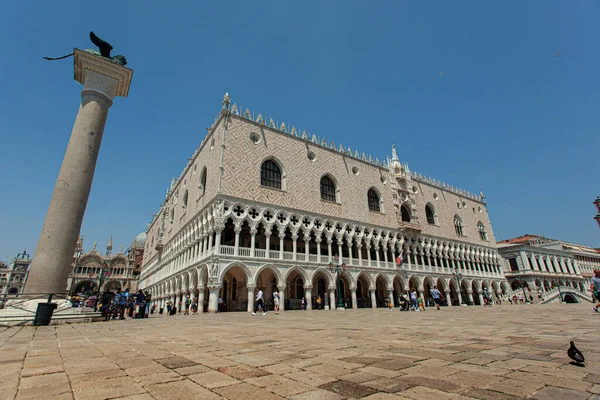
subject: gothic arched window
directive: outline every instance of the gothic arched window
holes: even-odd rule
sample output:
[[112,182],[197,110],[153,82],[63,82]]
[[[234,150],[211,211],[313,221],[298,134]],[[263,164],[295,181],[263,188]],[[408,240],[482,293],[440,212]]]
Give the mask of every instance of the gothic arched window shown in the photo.
[[410,211],[407,206],[403,204],[401,207],[401,218],[402,222],[411,222],[411,216]]
[[327,176],[323,176],[320,181],[320,185],[321,199],[327,201],[336,202],[336,188],[334,182]]
[[200,191],[200,196],[201,196],[205,193],[206,189],[207,174],[207,170],[206,167],[204,167],[201,174],[200,179],[199,187]]
[[184,193],[183,200],[182,208],[186,208],[188,204],[188,190],[186,189]]
[[277,164],[272,160],[270,159],[263,162],[261,166],[261,185],[277,189],[282,189],[282,177],[281,170]]
[[477,227],[479,234],[480,238],[487,241],[487,233],[485,230],[485,228],[482,222],[478,222]]
[[370,211],[373,211],[380,212],[380,199],[378,193],[373,189],[369,189],[368,192],[368,206]]
[[427,221],[429,225],[430,224],[435,225],[436,223],[435,212],[433,206],[429,203],[428,203],[425,208]]
[[456,214],[454,218],[454,223],[456,234],[460,236],[464,236],[463,233],[463,228],[461,219]]

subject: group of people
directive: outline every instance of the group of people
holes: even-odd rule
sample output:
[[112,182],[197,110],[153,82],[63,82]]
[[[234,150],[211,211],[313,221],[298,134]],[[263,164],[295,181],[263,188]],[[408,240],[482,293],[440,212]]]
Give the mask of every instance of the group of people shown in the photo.
[[[399,296],[400,311],[425,311],[425,301],[423,296],[419,296],[415,288],[412,288],[408,291]],[[435,304],[436,310],[440,310],[440,306],[442,303],[442,295],[435,285],[430,293],[432,299]],[[388,298],[388,310],[392,311],[393,307],[392,300]]]
[[137,318],[147,318],[150,313],[151,295],[148,291],[144,292],[140,289],[136,294],[131,294],[128,288],[123,292],[119,289],[114,293],[110,291],[106,291],[102,293],[98,300],[97,307],[100,311],[105,321],[112,319],[124,320],[127,310],[127,315],[130,319]]

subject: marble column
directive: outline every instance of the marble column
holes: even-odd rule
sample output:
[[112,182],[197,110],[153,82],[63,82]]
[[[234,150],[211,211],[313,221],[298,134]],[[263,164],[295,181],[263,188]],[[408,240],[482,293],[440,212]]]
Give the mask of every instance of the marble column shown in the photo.
[[280,250],[279,259],[283,260],[284,258],[284,244],[285,232],[281,232],[279,233],[280,243]]
[[265,234],[266,241],[265,250],[265,256],[266,258],[270,258],[270,241],[271,231],[266,231]]
[[247,312],[251,313],[254,312],[254,308],[255,290],[256,285],[252,284],[248,284],[246,285],[248,292],[248,299]]
[[285,295],[286,285],[280,285],[278,287],[280,298],[280,311],[284,311],[286,306]]
[[480,304],[480,305],[484,305],[483,293],[482,290],[479,290],[478,292],[478,296]]
[[446,291],[446,300],[449,307],[452,306],[451,296],[449,291],[450,290]]
[[204,310],[205,290],[204,286],[202,285],[201,284],[199,288],[198,301],[198,309],[201,314]]
[[362,243],[360,242],[357,243],[358,257],[358,265],[361,266],[362,266]]
[[473,292],[472,290],[468,290],[468,294],[469,304],[474,304],[473,296]]
[[357,304],[356,287],[352,287],[350,288],[352,303],[352,308],[354,309],[358,309]]
[[292,236],[292,240],[293,250],[292,248],[293,254],[293,260],[297,260],[297,243],[298,235],[294,234]]
[[370,296],[371,298],[372,308],[377,308],[377,303],[376,299],[375,290],[374,288],[370,288]]
[[305,292],[305,299],[307,307],[305,308],[308,310],[312,310],[312,286],[310,285],[306,285],[304,286]]
[[234,227],[235,236],[234,247],[234,254],[235,256],[239,256],[239,247],[240,233],[242,229],[241,227],[236,227],[238,226]]
[[217,313],[218,311],[218,295],[222,285],[219,283],[213,283],[208,285],[209,293],[209,297],[208,312],[211,313]]
[[336,309],[335,292],[336,288],[335,287],[331,287],[329,288],[330,302],[330,310],[334,310]]
[[253,227],[250,231],[251,237],[251,244],[250,257],[254,258],[255,256],[255,248],[256,236],[257,230],[254,228]]
[[118,96],[127,97],[133,71],[104,58],[75,48],[74,59],[75,80],[84,85],[81,95],[82,100],[75,121],[46,215],[24,291],[26,293],[65,293],[68,277],[72,269],[73,256],[87,205],[109,108],[112,106],[114,97]]

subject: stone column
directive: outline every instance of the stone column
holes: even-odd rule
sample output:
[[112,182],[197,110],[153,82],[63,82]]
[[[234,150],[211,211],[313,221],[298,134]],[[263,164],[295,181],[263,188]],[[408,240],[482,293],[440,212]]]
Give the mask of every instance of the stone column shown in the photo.
[[239,255],[239,245],[240,233],[242,229],[242,228],[237,226],[235,227],[234,228],[235,235],[234,250],[234,255],[237,256]]
[[468,294],[469,304],[474,304],[473,296],[473,292],[472,290],[468,290]]
[[327,240],[328,248],[328,263],[331,263],[332,261],[332,241],[329,237]]
[[480,302],[480,306],[481,304],[483,307],[484,303],[483,294],[482,290],[479,290],[478,293],[478,297]]
[[317,262],[320,263],[321,263],[321,241],[322,241],[321,237],[317,237],[316,239],[317,249]]
[[68,276],[72,269],[73,256],[80,231],[89,196],[109,108],[112,106],[114,97],[119,96],[127,97],[133,71],[104,58],[76,49],[74,53],[75,80],[84,85],[81,95],[82,99],[53,192],[24,291],[26,293],[65,293]]
[[292,236],[293,252],[293,260],[297,260],[297,242],[298,236],[297,234],[293,234]]
[[270,241],[271,231],[267,230],[266,232],[265,230],[266,245],[265,249],[266,249],[265,253],[265,257],[268,258],[270,258]]
[[310,285],[306,285],[304,286],[305,292],[305,298],[307,306],[307,310],[312,310],[312,286]]
[[368,244],[366,245],[367,261],[367,267],[370,267],[371,265],[371,255],[370,251],[371,247],[370,244]]
[[222,230],[221,228],[217,228],[216,230],[215,237],[215,249],[214,254],[218,255],[220,254],[221,236]]
[[283,260],[284,258],[284,245],[285,231],[279,233],[280,243],[280,250],[279,259]]
[[356,287],[350,287],[351,296],[352,306],[353,309],[358,309],[357,304]]
[[198,308],[200,313],[203,313],[204,309],[205,291],[205,289],[203,285],[200,285],[199,289],[198,300]]
[[379,255],[380,246],[378,245],[375,246],[376,264],[379,269],[380,267],[380,253]]
[[284,311],[285,309],[286,304],[285,299],[285,295],[286,285],[279,285],[278,288],[280,296],[280,311]]
[[451,296],[449,291],[450,290],[446,291],[446,300],[448,304],[449,307],[452,306]]
[[222,285],[219,283],[213,283],[208,285],[209,293],[209,297],[208,312],[211,313],[217,313],[218,309],[218,295]]
[[371,302],[372,304],[372,308],[377,308],[377,303],[376,299],[375,290],[374,288],[369,288],[370,292]]
[[331,287],[329,288],[330,302],[330,310],[334,310],[336,309],[335,292],[336,288],[335,287]]
[[348,259],[348,264],[350,267],[353,263],[353,257],[352,252],[354,244],[352,239],[351,238],[348,242],[348,248],[349,252]]
[[[209,232],[208,239],[208,249],[209,255],[213,245],[212,240],[213,242],[213,237],[212,232]],[[216,254],[213,250],[213,253],[211,254]]]
[[358,243],[357,241],[358,259],[358,265],[361,266],[362,266],[362,243],[360,240]]
[[310,245],[309,247],[310,239],[310,234],[307,239],[305,236],[305,256],[304,260],[305,262],[309,262],[310,257]]
[[255,257],[255,245],[257,229],[253,228],[250,230],[251,236],[251,244],[250,257]]
[[251,313],[254,312],[254,307],[255,289],[256,285],[252,284],[248,284],[246,285],[248,292],[248,299],[247,312]]

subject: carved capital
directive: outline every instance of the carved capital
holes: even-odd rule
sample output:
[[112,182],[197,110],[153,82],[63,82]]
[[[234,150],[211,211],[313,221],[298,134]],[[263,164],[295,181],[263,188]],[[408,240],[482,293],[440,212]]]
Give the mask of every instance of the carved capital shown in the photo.
[[256,287],[256,285],[254,284],[247,284],[246,286],[248,290],[254,290]]
[[305,285],[304,288],[306,290],[312,290],[313,286],[311,285]]
[[280,292],[283,292],[286,288],[287,286],[284,284],[280,285],[279,284],[278,288]]
[[207,286],[210,291],[217,291],[221,289],[222,288],[222,284],[219,282],[211,282],[213,283],[209,283]]

